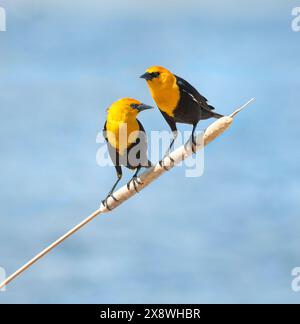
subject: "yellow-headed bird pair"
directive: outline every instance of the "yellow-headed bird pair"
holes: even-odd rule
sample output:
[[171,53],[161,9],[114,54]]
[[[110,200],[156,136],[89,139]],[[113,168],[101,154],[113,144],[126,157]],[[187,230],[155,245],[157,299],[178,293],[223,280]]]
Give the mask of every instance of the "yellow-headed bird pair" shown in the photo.
[[[153,107],[141,103],[137,100],[129,98],[123,98],[112,104],[108,110],[106,122],[104,126],[104,136],[107,142],[110,156],[115,166],[117,173],[117,180],[104,201],[103,204],[107,206],[107,199],[111,196],[114,200],[113,192],[122,176],[122,165],[137,171],[127,185],[128,190],[131,182],[137,192],[136,184],[138,181],[138,173],[142,167],[150,167],[152,163],[148,160],[147,151],[147,141],[145,131],[142,125],[137,118],[139,112]],[[219,118],[223,116],[213,111],[215,109],[207,103],[207,99],[200,94],[196,89],[183,79],[175,75],[165,68],[158,66],[152,66],[140,77],[146,80],[153,98],[160,111],[170,127],[173,133],[173,138],[167,151],[164,157],[169,154],[172,147],[177,136],[177,130],[176,123],[183,123],[193,125],[191,139],[193,146],[196,145],[195,140],[195,130],[197,125],[200,120],[211,118]],[[163,167],[163,159],[159,162]]]

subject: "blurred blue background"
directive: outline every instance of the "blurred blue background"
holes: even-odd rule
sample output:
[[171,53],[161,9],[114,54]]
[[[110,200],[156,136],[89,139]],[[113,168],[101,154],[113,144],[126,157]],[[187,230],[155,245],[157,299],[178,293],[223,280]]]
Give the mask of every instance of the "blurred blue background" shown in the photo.
[[[149,65],[163,65],[189,81],[205,95],[220,113],[229,113],[253,96],[257,101],[240,114],[231,129],[205,149],[205,174],[199,178],[185,178],[184,168],[175,169],[112,213],[98,218],[38,263],[9,286],[5,293],[0,293],[0,303],[259,303],[300,303],[300,295],[291,290],[291,269],[300,265],[300,229],[299,144],[300,34],[291,30],[291,10],[300,3],[296,1],[200,1],[152,1],[148,3],[135,0],[87,1],[1,1],[0,6],[7,10],[7,32],[0,32],[0,111],[1,187],[0,265],[10,274],[46,246],[95,210],[115,179],[115,169],[98,167],[95,160],[97,148],[96,135],[102,129],[106,115],[105,109],[117,98],[131,96],[153,105],[152,99],[144,81],[137,78]],[[147,131],[168,129],[158,110],[139,116]],[[126,170],[123,183],[132,175]],[[208,124],[200,123],[199,130]]]

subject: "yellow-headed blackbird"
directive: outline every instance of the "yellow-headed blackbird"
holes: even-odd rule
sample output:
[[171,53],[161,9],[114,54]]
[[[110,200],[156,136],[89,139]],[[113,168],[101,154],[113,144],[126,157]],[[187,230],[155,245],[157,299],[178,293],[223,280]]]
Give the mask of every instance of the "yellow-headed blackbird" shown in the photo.
[[213,117],[214,118],[219,118],[223,116],[215,112],[213,107],[207,103],[207,99],[200,94],[193,86],[183,79],[175,75],[165,68],[158,66],[152,66],[145,71],[147,72],[140,76],[147,81],[151,94],[163,116],[169,125],[173,133],[173,138],[165,156],[169,153],[177,136],[177,130],[176,123],[184,123],[193,125],[192,134],[191,138],[193,151],[194,151],[195,139],[194,132],[199,121]]
[[130,183],[132,182],[136,191],[137,191],[136,185],[138,173],[142,167],[150,167],[152,163],[148,160],[147,151],[147,140],[145,131],[142,125],[137,118],[138,113],[144,110],[154,108],[144,104],[137,100],[130,98],[122,98],[111,105],[107,110],[107,119],[104,126],[103,135],[107,142],[109,154],[115,167],[117,174],[117,180],[108,194],[106,198],[102,203],[107,206],[107,199],[111,196],[114,200],[113,192],[122,177],[122,165],[128,168],[136,171],[127,185],[128,189],[130,188]]

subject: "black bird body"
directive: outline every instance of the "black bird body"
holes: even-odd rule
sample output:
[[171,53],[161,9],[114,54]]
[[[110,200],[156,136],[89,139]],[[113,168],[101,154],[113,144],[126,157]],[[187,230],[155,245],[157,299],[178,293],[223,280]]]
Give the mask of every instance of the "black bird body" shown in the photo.
[[111,145],[108,138],[107,133],[107,128],[106,126],[107,122],[105,122],[103,130],[103,135],[107,143],[109,155],[118,173],[122,173],[121,168],[123,166],[129,169],[134,170],[140,167],[150,167],[151,163],[148,159],[148,149],[147,138],[145,130],[142,124],[137,120],[139,126],[139,130],[138,135],[135,142],[131,143],[125,151],[124,154],[120,154],[118,149]]
[[223,117],[213,111],[215,108],[207,103],[207,99],[200,94],[193,86],[183,79],[175,75],[177,85],[179,89],[180,93],[180,98],[178,103],[174,111],[174,117],[175,121],[179,123],[194,124],[198,121],[208,119],[212,117]]
[[163,116],[171,127],[172,131],[177,131],[176,123],[190,124],[193,125],[197,124],[201,120],[205,120],[213,117],[218,118],[223,116],[213,111],[215,108],[207,103],[207,99],[203,96],[191,85],[187,81],[175,75],[177,85],[179,90],[180,96],[179,100],[173,112],[173,116],[168,115],[165,111],[160,110]]
[[113,103],[107,111],[107,119],[104,125],[103,135],[107,143],[108,151],[117,173],[117,179],[112,188],[109,192],[106,198],[102,203],[107,206],[107,199],[111,196],[114,200],[113,192],[122,177],[122,165],[132,170],[136,170],[132,178],[127,185],[128,189],[130,188],[130,183],[132,182],[136,191],[136,182],[138,182],[137,174],[142,167],[149,167],[152,165],[148,158],[147,137],[143,126],[137,118],[138,113],[142,111],[153,107],[143,104],[137,100],[130,98],[123,98]]
[[199,121],[211,118],[219,118],[223,116],[215,112],[213,107],[207,103],[207,99],[198,92],[192,85],[182,78],[175,75],[165,68],[158,66],[154,66],[145,71],[147,72],[140,77],[146,79],[148,85],[152,96],[163,116],[169,125],[173,133],[174,137],[167,152],[169,152],[177,135],[177,123],[189,124],[193,125],[192,136],[191,136],[193,144],[195,144],[194,133],[197,125]]

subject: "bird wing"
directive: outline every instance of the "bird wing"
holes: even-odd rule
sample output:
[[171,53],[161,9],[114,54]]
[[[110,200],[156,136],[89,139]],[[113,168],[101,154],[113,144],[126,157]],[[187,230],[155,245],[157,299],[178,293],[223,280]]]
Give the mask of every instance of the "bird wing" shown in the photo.
[[148,159],[148,147],[147,138],[145,130],[143,126],[139,120],[137,120],[139,127],[139,131],[140,133],[135,142],[130,145],[128,149],[128,154],[129,156],[129,151],[137,145],[139,145],[140,150],[137,153],[137,157],[141,162],[141,166],[146,166],[144,167],[150,166],[152,165],[150,161]]
[[215,108],[207,103],[208,100],[203,96],[190,84],[185,80],[175,75],[175,76],[177,80],[177,85],[179,86],[180,90],[184,92],[189,95],[192,99],[194,101],[200,105],[200,107],[208,111],[214,110]]
[[141,121],[137,120],[138,121],[140,134],[137,138],[135,142],[130,145],[127,149],[127,153],[124,157],[120,155],[117,149],[115,148],[110,144],[106,134],[107,129],[106,127],[106,123],[105,123],[103,131],[103,135],[105,139],[107,142],[109,154],[115,166],[122,165],[123,165],[131,169],[133,169],[137,167],[137,165],[132,165],[128,159],[129,154],[130,150],[136,146],[137,145],[141,145],[139,146],[140,150],[137,153],[137,157],[141,162],[141,166],[148,167],[152,165],[152,164],[148,159],[148,147],[146,134],[145,130],[143,126],[140,122]]
[[166,121],[170,127],[172,131],[172,132],[176,132],[177,130],[176,122],[175,121],[173,117],[171,117],[166,113],[161,110],[160,111]]
[[105,122],[104,127],[102,132],[103,136],[108,143],[108,139],[106,134],[107,128],[106,126],[107,122]]
[[139,127],[139,131],[140,133],[135,142],[130,145],[129,150],[133,147],[140,144],[141,142],[141,147],[143,150],[143,154],[145,150],[146,154],[147,154],[147,138],[145,130],[143,126],[139,120],[137,120]]

